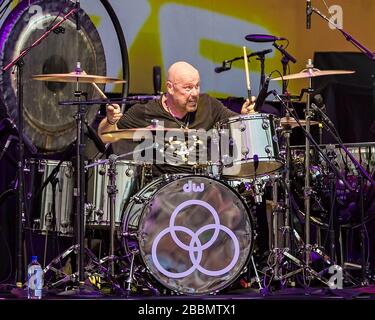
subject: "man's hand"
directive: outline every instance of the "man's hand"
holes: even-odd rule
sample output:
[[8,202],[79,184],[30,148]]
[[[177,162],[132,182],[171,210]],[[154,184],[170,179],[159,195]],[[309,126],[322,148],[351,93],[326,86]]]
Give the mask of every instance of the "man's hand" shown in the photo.
[[246,100],[242,106],[241,110],[241,114],[244,114],[255,113],[255,110],[254,110],[256,98],[255,96],[252,96],[251,99],[246,99]]
[[113,125],[114,125],[119,121],[122,116],[121,110],[119,105],[117,104],[109,104],[108,106],[107,104],[106,110],[107,120],[108,124]]

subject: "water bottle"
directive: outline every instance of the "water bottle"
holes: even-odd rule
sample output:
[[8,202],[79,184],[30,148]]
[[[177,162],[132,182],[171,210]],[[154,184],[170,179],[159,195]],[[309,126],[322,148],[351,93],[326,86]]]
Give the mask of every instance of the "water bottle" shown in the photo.
[[37,260],[37,256],[32,256],[32,260],[30,264],[28,266],[28,280],[27,287],[28,299],[41,299],[42,297],[42,291],[44,280],[44,276],[43,271],[41,266]]

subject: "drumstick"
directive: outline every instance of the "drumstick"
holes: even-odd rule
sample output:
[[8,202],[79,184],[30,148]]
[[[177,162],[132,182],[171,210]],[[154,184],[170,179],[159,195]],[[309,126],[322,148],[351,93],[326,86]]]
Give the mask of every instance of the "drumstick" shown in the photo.
[[[108,99],[108,98],[102,90],[98,87],[96,83],[92,83],[93,86],[98,92],[101,96],[102,98],[107,99]],[[120,111],[123,112],[123,110]]]
[[96,83],[92,83],[93,86],[98,92],[101,96],[102,98],[107,99],[108,99],[107,97],[102,90],[98,87]]
[[251,102],[251,87],[249,74],[248,65],[248,60],[246,48],[247,47],[243,46],[244,59],[245,67],[245,72],[247,88],[248,97]]

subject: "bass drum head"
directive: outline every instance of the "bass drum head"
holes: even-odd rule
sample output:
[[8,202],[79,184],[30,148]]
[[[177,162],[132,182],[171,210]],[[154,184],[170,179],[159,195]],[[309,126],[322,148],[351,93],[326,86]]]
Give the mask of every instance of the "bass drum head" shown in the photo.
[[[252,249],[254,234],[252,218],[248,208],[239,195],[231,188],[222,182],[203,176],[180,176],[176,179],[167,181],[160,179],[134,197],[138,199],[148,195],[140,211],[139,205],[129,204],[123,228],[124,233],[133,229],[136,223],[138,227],[138,245],[141,258],[150,273],[159,283],[173,291],[184,294],[196,295],[216,292],[225,288],[239,277],[248,261]],[[125,245],[128,251],[132,246],[126,241]]]
[[[50,153],[62,151],[76,139],[76,121],[73,116],[77,113],[77,106],[59,106],[57,102],[67,100],[75,100],[74,93],[77,83],[49,82],[32,80],[32,75],[58,73],[68,73],[74,71],[78,61],[81,65],[81,69],[88,74],[97,75],[106,75],[106,61],[103,46],[98,32],[87,14],[81,8],[79,12],[80,30],[76,30],[76,26],[74,14],[61,24],[58,29],[51,33],[38,45],[31,49],[24,58],[23,75],[22,82],[24,87],[23,94],[24,133],[38,149],[39,153]],[[21,51],[30,46],[46,32],[47,28],[61,21],[63,16],[67,14],[74,6],[74,2],[67,0],[54,1],[38,0],[25,0],[20,2],[9,14],[0,29],[0,66],[3,67],[18,56]],[[9,70],[0,74],[0,94],[6,106],[9,117],[17,123],[18,119],[16,75]],[[80,84],[79,91],[87,92],[89,100],[99,98],[91,84]],[[90,106],[87,110],[86,118],[89,123],[93,122],[98,111],[99,106]],[[101,89],[105,88],[100,85]]]

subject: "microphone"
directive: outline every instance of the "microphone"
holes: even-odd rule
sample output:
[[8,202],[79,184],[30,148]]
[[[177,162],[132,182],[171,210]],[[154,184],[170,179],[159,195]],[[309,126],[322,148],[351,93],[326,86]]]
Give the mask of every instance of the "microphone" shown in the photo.
[[286,40],[286,38],[273,36],[272,35],[256,34],[250,34],[246,36],[245,35],[245,39],[249,41],[256,42],[274,42],[280,40]]
[[88,131],[87,134],[89,138],[93,141],[96,147],[101,153],[105,153],[106,151],[106,147],[93,128],[86,122],[86,126]]
[[311,0],[307,0],[306,3],[306,29],[311,29],[311,19],[312,11]]
[[221,67],[216,67],[215,70],[216,73],[220,73],[231,69],[231,65],[228,60],[224,60]]
[[77,31],[81,29],[79,16],[80,4],[80,0],[76,0],[75,5],[76,10],[75,15],[76,29]]
[[154,66],[153,69],[153,80],[154,94],[156,95],[160,95],[161,93],[161,70],[160,66]]
[[256,112],[260,111],[261,106],[263,105],[266,99],[269,94],[268,91],[269,83],[271,78],[268,76],[265,80],[264,84],[260,92],[259,93],[254,106],[254,111]]
[[318,107],[315,103],[311,103],[311,107],[315,112],[319,113],[322,118],[322,120],[332,127],[334,127],[334,125],[330,119],[325,113],[325,112]]
[[271,44],[282,53],[288,60],[294,62],[292,63],[296,63],[297,61],[295,57],[288,53],[282,45],[279,46],[275,43]]
[[216,67],[215,70],[216,73],[219,73],[230,70],[231,68],[232,67],[223,66],[221,67]]

